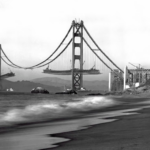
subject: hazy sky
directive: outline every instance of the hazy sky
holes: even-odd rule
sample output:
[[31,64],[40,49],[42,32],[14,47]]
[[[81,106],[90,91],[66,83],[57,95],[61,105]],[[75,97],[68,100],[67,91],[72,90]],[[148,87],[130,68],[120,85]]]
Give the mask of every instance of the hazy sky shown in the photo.
[[[4,51],[14,63],[25,67],[34,65],[48,57],[59,44],[69,28],[73,19],[83,20],[85,25],[97,43],[110,58],[122,68],[129,62],[136,64],[140,64],[146,68],[150,68],[150,19],[150,2],[147,0],[52,0],[0,0],[0,42]],[[28,80],[37,77],[51,76],[41,73],[44,68],[33,70],[26,70],[12,69],[2,63],[2,73],[9,72],[9,68],[16,73],[16,77],[10,79],[15,80]],[[101,79],[101,76],[96,77]]]

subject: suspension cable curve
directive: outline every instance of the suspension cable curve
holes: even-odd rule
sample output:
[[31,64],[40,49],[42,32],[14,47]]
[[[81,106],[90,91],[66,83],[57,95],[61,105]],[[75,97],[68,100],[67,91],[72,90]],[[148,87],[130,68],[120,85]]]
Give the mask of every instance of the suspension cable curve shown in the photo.
[[53,59],[47,63],[40,66],[35,67],[35,68],[39,68],[47,65],[51,63],[59,57],[66,49],[70,44],[72,41],[72,37],[70,40],[63,50]]
[[[3,53],[9,62],[15,66],[16,68],[25,69],[34,69],[34,67],[39,66],[39,65],[44,63],[45,62],[55,54],[63,43],[67,37],[70,32],[72,28],[72,24],[71,27],[69,29],[67,33],[61,42],[56,49],[48,58],[41,62],[33,66],[29,67],[22,67],[17,65],[11,61],[3,50],[1,47],[1,49]],[[12,67],[13,67],[13,66],[12,65]]]
[[24,68],[15,64],[9,59],[1,47],[1,50],[4,55],[11,64],[12,64],[17,68],[24,69]]
[[14,68],[19,68],[12,65],[7,62],[5,61],[7,60],[2,59],[4,58],[0,56],[0,58],[1,58],[3,62],[6,62],[4,63]]
[[84,25],[83,26],[83,27],[86,32],[90,38],[97,47],[101,52],[101,54],[102,52],[104,56],[117,68],[123,73],[124,73],[122,69],[121,69],[108,57],[97,44],[91,36],[90,34]]
[[61,42],[53,53],[46,59],[40,63],[39,63],[36,65],[29,67],[25,68],[28,69],[33,68],[42,64],[52,57],[58,50],[65,40],[70,32],[72,28],[72,24],[67,33]]
[[[66,46],[62,51],[63,52],[59,52],[61,53],[57,55],[54,59],[47,63],[43,65],[35,67],[33,68],[39,68],[47,65],[51,63],[62,54],[72,41],[72,39],[71,39]],[[76,31],[75,33],[77,33],[81,27],[80,25],[79,27]],[[31,68],[26,68],[29,69]],[[73,27],[73,26],[72,25],[72,27]]]
[[94,52],[94,51],[88,43],[84,38],[83,36],[83,39],[86,44],[90,49],[98,58],[103,64],[107,66],[107,68],[108,68],[112,71],[114,70],[108,66],[97,54],[97,53]]

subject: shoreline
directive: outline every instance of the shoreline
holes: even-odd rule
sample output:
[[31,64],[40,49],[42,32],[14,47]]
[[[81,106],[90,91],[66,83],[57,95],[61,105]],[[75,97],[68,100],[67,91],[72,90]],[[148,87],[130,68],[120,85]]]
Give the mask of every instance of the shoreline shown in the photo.
[[[58,147],[48,149],[51,150],[77,150],[75,149],[82,150],[84,149],[89,150],[93,149],[110,150],[114,150],[119,149],[128,150],[137,149],[141,150],[146,150],[150,149],[150,127],[149,129],[150,123],[149,119],[150,117],[150,108],[144,108],[135,112],[139,113],[138,114],[118,116],[116,117],[108,117],[108,119],[115,119],[117,120],[107,123],[94,125],[89,128],[86,130],[75,131],[50,135],[53,137],[59,137],[69,139],[69,142],[64,142],[58,143]],[[42,149],[45,150],[49,150],[47,149]]]
[[[137,104],[139,102],[141,102],[141,98],[130,97],[126,98],[127,97],[113,96],[107,96],[107,98],[115,99],[116,103],[112,105],[101,108],[95,109],[96,110],[91,110],[83,112],[79,112],[74,115],[70,115],[60,118],[54,118],[50,120],[46,120],[35,122],[25,123],[21,123],[11,126],[6,126],[6,132],[5,131],[3,127],[2,131],[0,127],[0,135],[8,132],[12,132],[18,129],[24,129],[29,128],[33,126],[43,126],[45,124],[52,122],[61,122],[70,120],[81,119],[89,115],[90,114],[104,113],[113,111],[122,110],[122,111],[128,109],[132,108],[131,109],[139,107]],[[148,98],[143,98],[143,101],[147,102]],[[140,104],[140,106],[144,106],[146,104]],[[10,128],[13,127],[14,127],[14,129]],[[134,103],[135,101],[135,105]],[[7,130],[8,128],[8,131]]]
[[[59,123],[61,124],[60,125],[66,122],[66,123],[70,121],[79,120],[82,123],[79,125],[82,129],[73,130],[75,129],[69,131],[66,127],[60,133],[54,131],[50,132],[52,126],[51,122],[47,122],[39,124],[34,124],[30,126],[30,125],[24,128],[21,127],[20,129],[13,132],[7,133],[2,134],[8,138],[10,134],[13,137],[7,141],[11,141],[16,136],[16,132],[19,133],[23,134],[19,137],[21,138],[25,138],[27,136],[23,137],[28,133],[33,132],[35,133],[30,137],[33,141],[33,138],[31,138],[34,134],[36,135],[35,139],[36,141],[36,137],[39,141],[39,138],[42,134],[43,138],[40,139],[39,143],[44,144],[42,143],[44,136],[46,141],[52,141],[45,144],[50,144],[55,148],[46,147],[40,149],[43,150],[47,150],[56,149],[67,150],[67,148],[73,150],[73,147],[78,147],[77,149],[92,149],[91,147],[89,144],[89,147],[84,146],[84,142],[85,143],[95,142],[94,143],[98,142],[98,145],[101,141],[97,140],[99,139],[94,140],[95,138],[94,136],[98,137],[103,135],[100,133],[104,134],[104,130],[108,135],[107,131],[108,132],[113,125],[115,129],[117,125],[118,127],[121,121],[132,116],[134,119],[141,114],[136,114],[136,112],[138,113],[144,111],[142,110],[137,110],[140,109],[144,109],[141,107],[146,107],[150,105],[149,100],[149,98],[131,98],[115,97],[115,101],[116,100],[121,103],[117,105],[112,106],[101,109],[98,111],[94,111],[87,114],[85,113],[81,114],[84,116],[76,116],[76,118],[72,118],[71,120],[68,119],[64,121],[63,118],[58,120],[54,122],[60,131],[60,128]],[[106,123],[99,122],[97,125],[97,123],[89,124],[87,122],[81,121],[83,119],[89,119],[90,114],[92,120],[95,116],[95,118],[99,118],[105,119]],[[120,116],[118,116],[115,114],[109,114],[110,113],[118,112],[124,111],[128,113],[127,116],[124,114]],[[68,144],[70,145],[74,144],[72,145],[74,146],[68,147]],[[103,137],[103,141],[106,138],[107,140],[107,137]],[[75,125],[71,122],[71,126]],[[91,142],[91,134],[93,138]],[[108,114],[106,115],[102,117],[103,114]],[[36,136],[37,132],[41,131]],[[95,147],[94,149],[100,149],[96,147]],[[124,123],[122,127],[125,127]],[[150,113],[150,109],[146,108],[148,109]],[[21,149],[16,149],[19,150],[23,150]],[[131,129],[127,129],[127,131],[129,130]],[[102,130],[103,132],[99,132]],[[113,128],[112,131],[110,132],[113,132]],[[131,108],[132,111],[130,111]],[[111,141],[108,142],[111,143]],[[97,116],[95,115],[98,114]],[[98,130],[96,129],[99,128]],[[28,131],[27,133],[25,132]],[[94,135],[93,134],[95,131]],[[87,136],[84,135],[86,134]],[[83,144],[82,146],[80,145]]]
[[[46,150],[59,147],[61,144],[70,141],[72,141],[72,138],[67,138],[63,136],[58,136],[60,135],[83,131],[83,130],[88,132],[89,129],[94,127],[98,125],[104,124],[108,124],[112,122],[114,122],[118,120],[118,117],[129,115],[134,115],[137,113],[134,111],[138,111],[138,109],[142,109],[143,108],[140,108],[136,109],[128,109],[130,110],[125,109],[124,111],[120,110],[112,111],[114,114],[112,115],[111,113],[97,114],[83,118],[83,120],[80,118],[75,120],[60,122],[51,123],[43,124],[43,126],[38,127],[34,127],[26,128],[19,130],[15,132],[11,132],[9,133],[3,134],[6,139],[2,137],[0,140],[0,143],[4,142],[3,141],[7,143],[7,144],[12,143],[13,139],[15,139],[20,145],[21,143],[21,149],[17,146],[7,148],[9,149],[18,150],[25,150],[27,149],[22,149],[22,145],[25,145],[25,148],[34,149],[38,150],[41,145],[42,145],[41,150]],[[39,139],[39,141],[36,145],[32,145],[32,143],[27,139],[31,139],[31,141],[37,142]],[[84,123],[83,121],[86,121],[88,118],[88,122]],[[4,141],[7,139],[9,141]],[[91,125],[90,123],[89,121],[91,121]],[[7,145],[6,147],[3,147],[6,149]],[[46,143],[43,145],[41,144]],[[67,129],[66,127],[67,124]],[[18,137],[19,134],[19,139]],[[60,127],[61,125],[61,129]]]

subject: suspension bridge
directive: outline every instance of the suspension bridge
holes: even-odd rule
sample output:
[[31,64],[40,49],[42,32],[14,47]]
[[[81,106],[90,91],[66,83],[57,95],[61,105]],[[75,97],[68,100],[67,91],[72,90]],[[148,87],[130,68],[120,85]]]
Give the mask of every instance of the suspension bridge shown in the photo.
[[[25,67],[18,65],[11,61],[11,60],[4,51],[0,45],[0,83],[3,78],[7,78],[16,75],[12,72],[4,75],[1,75],[1,61],[2,61],[7,65],[13,68],[22,69],[34,69],[41,68],[47,66],[49,66],[47,68],[43,70],[43,73],[47,74],[60,75],[71,75],[72,77],[72,90],[80,90],[83,86],[83,76],[86,75],[97,75],[103,73],[100,71],[104,65],[110,72],[114,72],[114,74],[118,74],[113,70],[117,70],[123,74],[123,70],[114,63],[99,46],[89,32],[85,26],[83,21],[76,22],[78,21],[73,20],[71,25],[66,34],[60,43],[54,51],[47,58],[40,62],[32,66]],[[97,66],[101,66],[101,69],[96,69]],[[94,60],[94,66],[93,64],[92,66],[93,62]]]

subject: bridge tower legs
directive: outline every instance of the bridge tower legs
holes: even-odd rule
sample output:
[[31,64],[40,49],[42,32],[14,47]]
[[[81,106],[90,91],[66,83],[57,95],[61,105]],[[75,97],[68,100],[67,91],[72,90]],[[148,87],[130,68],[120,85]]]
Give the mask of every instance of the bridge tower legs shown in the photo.
[[[78,23],[74,21],[72,23],[73,27],[73,31],[72,46],[72,90],[77,90],[81,89],[82,86],[83,88],[83,72],[82,74],[83,66],[83,21],[82,21],[79,23]],[[79,62],[79,68],[76,68],[76,60],[80,61]],[[80,40],[81,41],[77,43],[76,40],[78,37]],[[77,47],[79,50],[79,54],[75,53],[77,52]]]

